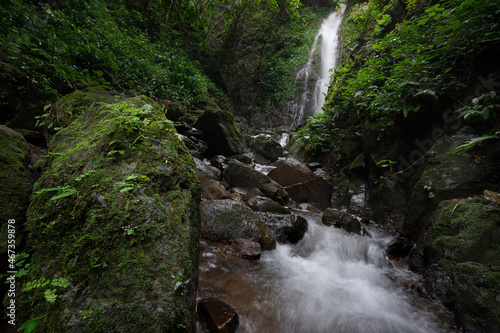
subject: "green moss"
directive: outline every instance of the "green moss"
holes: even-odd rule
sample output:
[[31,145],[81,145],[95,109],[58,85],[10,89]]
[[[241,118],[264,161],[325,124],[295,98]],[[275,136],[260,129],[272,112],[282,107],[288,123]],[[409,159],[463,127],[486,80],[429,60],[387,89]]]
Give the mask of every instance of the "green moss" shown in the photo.
[[[190,285],[187,292],[176,292],[171,276],[180,272],[194,283],[197,258],[197,239],[199,231],[199,212],[197,206],[200,199],[200,185],[195,165],[170,121],[165,118],[162,108],[150,99],[143,96],[126,99],[114,96],[100,89],[78,93],[60,100],[52,110],[52,117],[75,103],[78,109],[64,127],[53,136],[49,144],[50,158],[47,169],[36,185],[28,213],[29,249],[34,253],[29,275],[22,283],[41,277],[63,276],[69,279],[71,287],[57,298],[57,303],[66,311],[52,312],[43,299],[30,292],[22,293],[20,304],[24,319],[46,313],[39,323],[41,329],[48,329],[53,321],[60,325],[54,331],[76,330],[105,332],[111,327],[130,332],[148,331],[155,332],[176,330],[176,324],[188,325],[194,308],[194,284]],[[157,308],[161,308],[169,314],[164,318]],[[101,311],[90,311],[96,304]],[[69,311],[72,315],[68,318],[62,316]],[[113,300],[119,301],[121,305],[112,305]]]

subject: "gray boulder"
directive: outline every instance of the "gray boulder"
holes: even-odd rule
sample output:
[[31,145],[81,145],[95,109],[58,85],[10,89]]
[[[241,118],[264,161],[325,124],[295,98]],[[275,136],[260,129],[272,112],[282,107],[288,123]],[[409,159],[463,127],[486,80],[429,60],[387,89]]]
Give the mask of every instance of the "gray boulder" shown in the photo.
[[276,245],[276,241],[272,232],[254,211],[239,201],[225,200],[219,200],[215,201],[210,201],[202,202],[200,207],[202,220],[201,237],[207,240],[222,243],[228,244],[233,240],[242,238],[251,240],[260,244],[263,250],[270,250],[274,249]]
[[283,155],[283,148],[277,140],[275,140],[272,136],[264,134],[260,134],[252,138],[250,143],[250,147],[256,152],[265,158],[272,162],[276,161],[277,159]]
[[246,204],[255,211],[263,212],[267,212],[283,214],[292,214],[287,208],[282,206],[271,199],[266,197],[258,196],[254,196],[247,201]]

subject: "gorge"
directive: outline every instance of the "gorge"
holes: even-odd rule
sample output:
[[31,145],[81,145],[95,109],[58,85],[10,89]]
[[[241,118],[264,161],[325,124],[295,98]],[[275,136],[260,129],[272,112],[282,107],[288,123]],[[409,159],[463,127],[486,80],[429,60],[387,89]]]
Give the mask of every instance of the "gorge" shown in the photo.
[[500,27],[493,21],[500,8],[498,2],[446,0],[428,1],[384,0],[357,1],[301,0],[265,0],[233,1],[213,0],[132,2],[128,0],[42,1],[7,0],[1,5],[0,62],[0,162],[0,219],[0,277],[11,281],[0,288],[3,301],[1,331],[12,332],[495,332],[500,330],[500,121],[499,85]]

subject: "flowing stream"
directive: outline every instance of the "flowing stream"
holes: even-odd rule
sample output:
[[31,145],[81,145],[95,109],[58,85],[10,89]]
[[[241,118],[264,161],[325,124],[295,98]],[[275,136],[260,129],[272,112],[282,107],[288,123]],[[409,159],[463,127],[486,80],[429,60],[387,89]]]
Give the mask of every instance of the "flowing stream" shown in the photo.
[[[332,69],[337,65],[338,55],[338,42],[339,28],[342,21],[342,16],[345,6],[341,5],[338,10],[331,13],[323,22],[317,35],[316,36],[306,64],[296,75],[295,88],[296,99],[290,104],[289,108],[292,118],[292,127],[299,125],[307,116],[311,116],[317,113],[321,113],[330,80]],[[315,59],[319,41],[321,41],[321,46],[319,70]]]
[[418,288],[419,275],[393,265],[386,257],[385,248],[393,238],[375,227],[368,227],[369,235],[361,236],[323,225],[319,214],[299,212],[309,222],[309,228],[304,238],[296,246],[278,244],[276,250],[264,252],[260,260],[253,261],[213,252],[209,246],[202,247],[200,258],[200,297],[220,297],[232,305],[240,317],[240,332],[299,332],[374,333],[452,332],[444,312],[435,305],[425,301],[409,290]]

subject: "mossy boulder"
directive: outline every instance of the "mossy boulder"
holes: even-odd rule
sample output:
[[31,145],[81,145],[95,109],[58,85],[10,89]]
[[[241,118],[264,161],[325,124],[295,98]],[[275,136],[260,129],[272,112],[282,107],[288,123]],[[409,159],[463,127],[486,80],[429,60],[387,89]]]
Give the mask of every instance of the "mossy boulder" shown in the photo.
[[255,196],[251,198],[245,203],[253,210],[260,212],[267,212],[283,214],[291,214],[290,210],[269,198],[261,196]]
[[192,158],[170,122],[166,119],[162,109],[152,100],[143,96],[128,99],[102,90],[79,91],[66,97],[53,105],[49,119],[70,109],[72,114],[61,118],[60,130],[54,133],[48,145],[50,157],[45,172],[36,184],[27,216],[28,240],[27,249],[32,255],[28,273],[18,281],[19,290],[24,289],[18,300],[19,324],[36,317],[37,331],[44,332],[195,332],[195,293],[198,270],[198,253],[200,185],[198,173]]
[[272,136],[264,134],[259,134],[251,139],[250,146],[253,150],[265,158],[272,162],[276,161],[280,157],[283,155],[283,148],[278,141],[273,138]]
[[[23,136],[6,126],[0,125],[0,166],[0,223],[1,227],[0,232],[0,279],[4,282],[6,277],[5,272],[14,269],[9,269],[8,264],[8,249],[13,250],[13,253],[19,253],[22,249],[24,238],[24,227],[26,220],[26,214],[29,204],[29,199],[33,185],[35,181],[33,174],[26,168],[26,164],[30,161],[30,151],[29,146]],[[0,298],[4,296],[8,288],[7,284],[2,283],[0,286]]]
[[427,267],[425,274],[428,288],[437,297],[450,306],[456,315],[458,323],[468,332],[495,332],[500,331],[500,300],[498,296],[500,292],[500,203],[484,199],[473,199],[457,201],[445,201],[440,204],[431,218],[432,225],[422,253],[423,260]]
[[233,240],[242,238],[251,240],[260,244],[263,250],[273,250],[276,246],[276,241],[272,232],[254,211],[239,201],[225,200],[218,200],[214,201],[207,201],[201,203],[202,226],[201,235],[204,239],[224,244],[228,244]]
[[242,154],[247,151],[247,147],[244,138],[239,129],[235,121],[233,114],[225,110],[208,108],[197,120],[193,126],[203,132],[204,137],[210,148],[209,152],[212,156],[220,154],[228,156],[233,155]]

